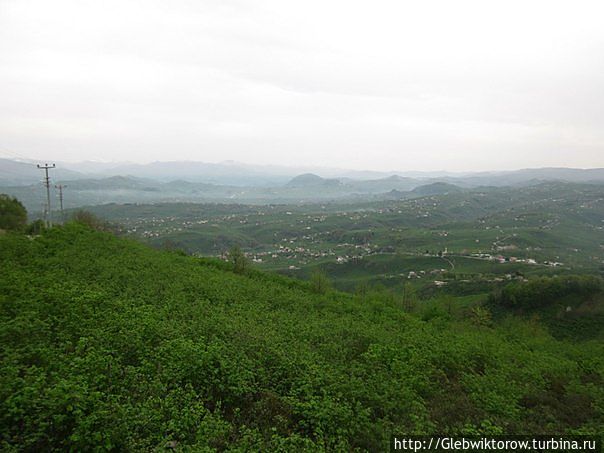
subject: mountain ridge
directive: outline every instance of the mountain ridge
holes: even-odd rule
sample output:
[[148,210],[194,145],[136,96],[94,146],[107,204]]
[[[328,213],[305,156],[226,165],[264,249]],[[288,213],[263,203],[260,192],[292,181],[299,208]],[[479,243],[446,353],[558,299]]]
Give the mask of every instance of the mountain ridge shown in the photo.
[[[197,161],[157,161],[147,164],[114,162],[110,163],[96,162],[68,163],[58,163],[58,168],[54,172],[55,177],[63,179],[97,178],[120,175],[126,175],[159,180],[165,182],[176,179],[181,179],[196,182],[244,186],[279,186],[302,174],[311,173],[326,179],[350,179],[360,181],[377,180],[394,177],[418,180],[450,182],[458,181],[458,185],[467,185],[472,186],[493,184],[498,185],[513,184],[532,179],[552,179],[569,180],[575,182],[604,181],[604,168],[574,168],[556,167],[530,168],[514,170],[479,172],[444,172],[390,171],[382,172],[313,167],[289,167],[273,165],[253,165],[235,162],[209,163]],[[40,179],[33,160],[29,163],[19,160],[0,158],[0,185],[28,184]],[[70,177],[63,176],[66,172]]]

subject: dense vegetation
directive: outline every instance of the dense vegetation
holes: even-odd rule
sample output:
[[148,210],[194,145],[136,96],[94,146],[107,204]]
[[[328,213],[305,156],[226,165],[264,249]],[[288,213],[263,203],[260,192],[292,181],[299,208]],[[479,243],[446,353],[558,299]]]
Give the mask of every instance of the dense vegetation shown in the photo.
[[152,450],[159,448],[242,451],[383,451],[392,433],[528,433],[601,433],[604,429],[604,343],[600,337],[588,341],[558,340],[538,321],[513,315],[492,321],[485,305],[474,306],[468,318],[457,319],[451,312],[425,302],[426,310],[410,306],[411,292],[403,298],[373,297],[369,290],[355,296],[331,290],[319,274],[309,283],[264,273],[212,259],[188,257],[180,253],[161,251],[74,223],[43,232],[34,238],[15,233],[0,236],[0,448],[5,451],[94,450]]
[[511,312],[518,316],[537,318],[542,326],[546,327],[555,338],[564,338],[576,340],[597,339],[604,342],[604,302],[603,281],[599,277],[587,275],[566,275],[551,277],[537,277],[527,281],[510,283],[500,289],[493,290],[488,299],[488,305],[493,312],[497,314],[507,315]]
[[27,213],[25,208],[21,202],[15,198],[4,194],[0,194],[0,230],[20,230],[24,229],[27,223]]
[[560,277],[543,277],[530,280],[532,281],[509,284],[491,297],[491,301],[496,304],[500,304],[512,308],[534,309],[546,306],[567,296],[577,296],[585,298],[602,292],[602,280],[593,276],[574,276],[572,275]]

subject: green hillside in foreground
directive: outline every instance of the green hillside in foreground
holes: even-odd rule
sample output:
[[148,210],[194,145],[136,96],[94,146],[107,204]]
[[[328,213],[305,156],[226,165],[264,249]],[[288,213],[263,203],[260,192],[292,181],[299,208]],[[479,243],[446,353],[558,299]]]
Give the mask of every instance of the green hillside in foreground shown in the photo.
[[405,313],[398,303],[336,292],[312,293],[309,284],[255,271],[242,276],[232,272],[227,264],[154,249],[73,224],[53,229],[33,238],[16,234],[0,235],[0,449],[7,451],[92,450],[147,451],[167,449],[205,451],[386,451],[391,433],[489,434],[512,433],[537,434],[601,433],[604,429],[604,343],[597,341],[556,341],[537,320],[506,317],[496,323],[447,320],[444,316],[421,316]]

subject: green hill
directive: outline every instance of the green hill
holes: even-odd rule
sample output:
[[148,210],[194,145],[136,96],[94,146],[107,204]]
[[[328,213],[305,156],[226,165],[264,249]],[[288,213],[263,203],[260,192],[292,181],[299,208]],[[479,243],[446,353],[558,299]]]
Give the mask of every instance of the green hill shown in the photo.
[[72,224],[33,238],[15,234],[0,235],[0,449],[7,451],[98,450],[131,451],[169,448],[203,451],[386,451],[391,434],[601,433],[604,429],[604,344],[596,341],[575,342],[555,340],[535,322],[507,318],[494,326],[480,317],[472,321],[449,321],[446,316],[417,316],[403,312],[402,303],[335,292],[315,294],[310,284],[252,270],[244,275],[235,274],[228,263],[152,250],[146,246]]
[[301,187],[314,186],[326,184],[329,181],[317,175],[311,173],[307,173],[303,174],[297,176],[290,180],[287,184],[288,187]]
[[451,193],[454,194],[462,192],[462,189],[458,186],[451,184],[443,182],[436,182],[430,184],[419,186],[412,190],[412,193],[421,196],[444,195]]

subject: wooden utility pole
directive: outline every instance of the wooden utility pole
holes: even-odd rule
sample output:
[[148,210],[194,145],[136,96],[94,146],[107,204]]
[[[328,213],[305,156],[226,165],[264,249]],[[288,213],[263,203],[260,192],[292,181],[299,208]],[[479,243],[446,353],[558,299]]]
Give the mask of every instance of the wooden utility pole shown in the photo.
[[45,177],[42,183],[46,186],[47,192],[47,211],[46,221],[47,227],[52,227],[52,219],[50,199],[50,180],[48,172],[49,169],[53,169],[57,166],[54,164],[50,165],[46,163],[43,165],[37,165],[37,168],[45,170]]
[[63,204],[63,189],[67,187],[66,185],[59,184],[54,186],[59,190],[60,209],[61,213],[61,218],[64,224],[65,221],[64,211]]

